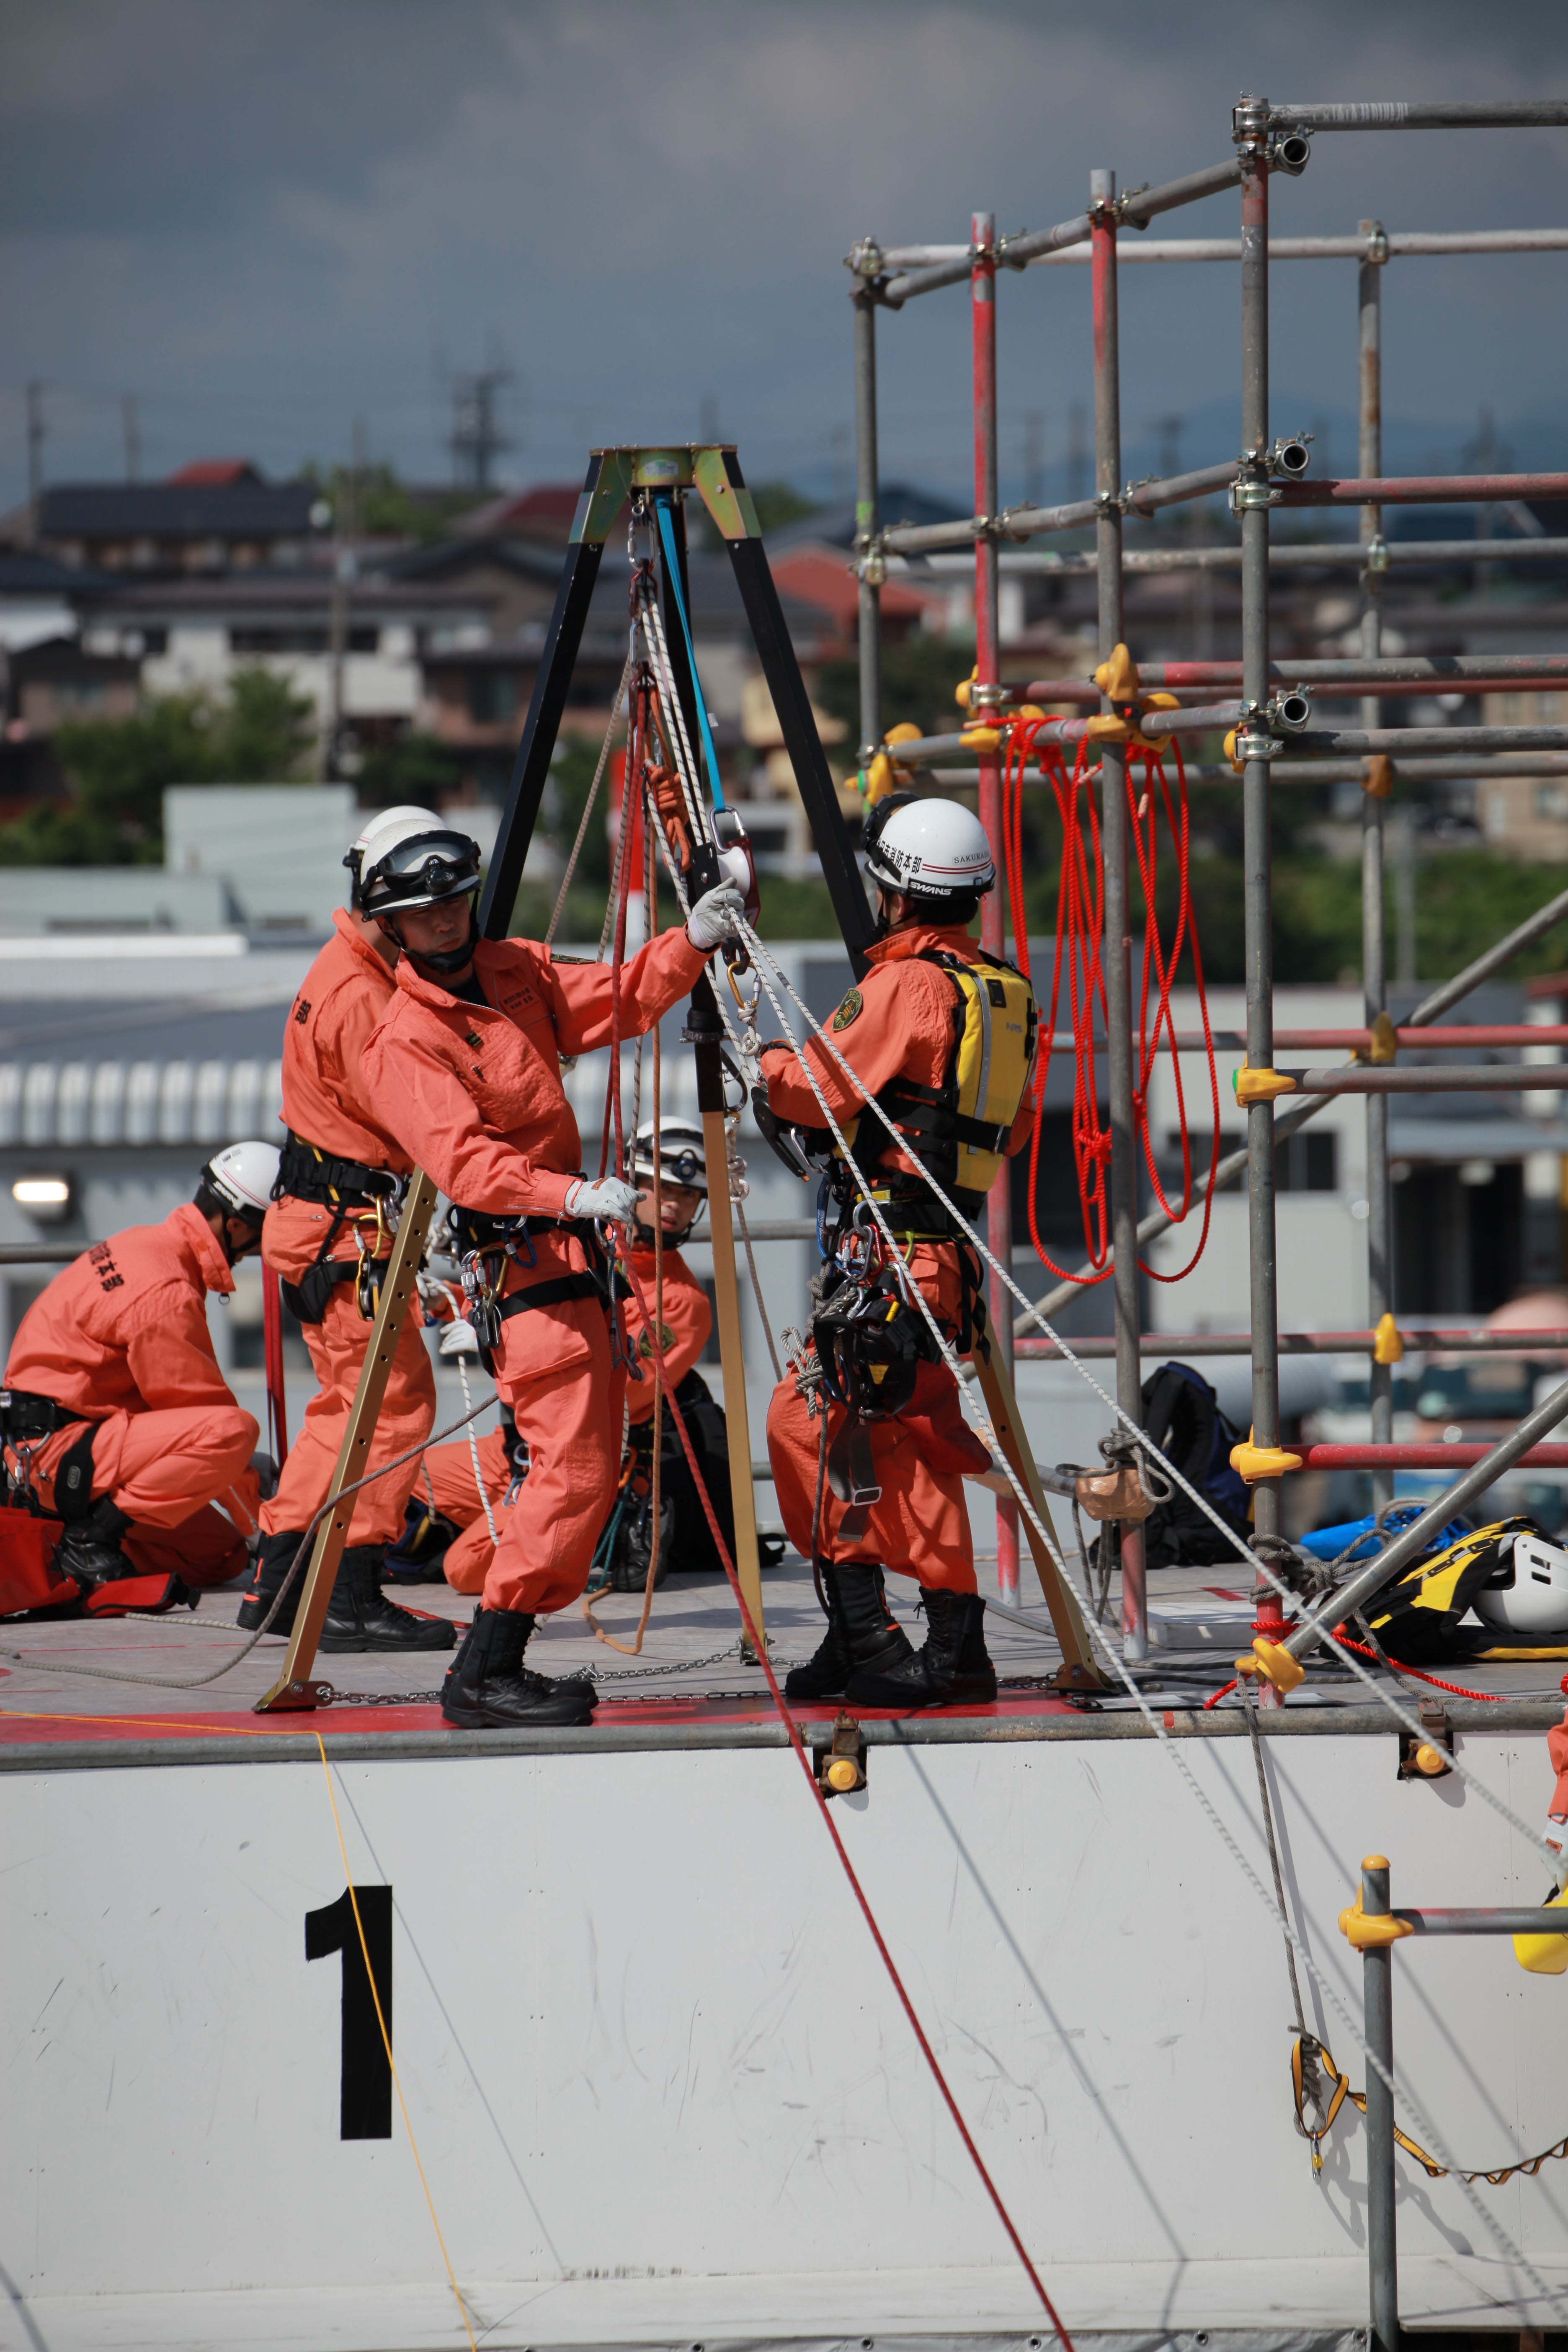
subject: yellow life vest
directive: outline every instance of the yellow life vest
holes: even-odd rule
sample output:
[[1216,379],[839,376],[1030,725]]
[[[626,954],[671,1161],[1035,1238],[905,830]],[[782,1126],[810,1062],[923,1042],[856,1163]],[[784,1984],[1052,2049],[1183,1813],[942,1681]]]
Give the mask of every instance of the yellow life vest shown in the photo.
[[[973,964],[947,950],[926,950],[916,959],[943,971],[954,989],[952,1040],[942,1085],[929,1087],[900,1075],[874,1097],[899,1129],[905,1151],[931,1175],[965,1215],[976,1214],[1005,1160],[1006,1142],[1032,1078],[1039,1017],[1029,982],[1012,964],[977,950]],[[876,1188],[910,1189],[919,1181],[888,1164],[895,1145],[879,1120],[863,1111],[843,1126],[849,1149]]]

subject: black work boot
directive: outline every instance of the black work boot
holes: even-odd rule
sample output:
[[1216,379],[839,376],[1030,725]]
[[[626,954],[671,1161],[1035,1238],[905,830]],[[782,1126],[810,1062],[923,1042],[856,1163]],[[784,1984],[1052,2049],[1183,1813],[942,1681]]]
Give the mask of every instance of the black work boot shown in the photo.
[[537,1623],[532,1612],[491,1610],[480,1605],[445,1679],[442,1696],[443,1720],[455,1727],[523,1727],[587,1725],[593,1718],[595,1687],[587,1678],[556,1682],[524,1666],[522,1654]]
[[458,1631],[449,1619],[420,1617],[387,1600],[380,1588],[384,1545],[373,1544],[346,1547],[340,1561],[332,1597],[318,1646],[321,1653],[363,1652],[431,1652],[454,1648]]
[[132,1528],[132,1519],[115,1507],[107,1496],[95,1500],[82,1517],[68,1525],[57,1549],[53,1564],[59,1573],[72,1577],[84,1591],[97,1585],[134,1576],[138,1570],[120,1548],[120,1538]]
[[[253,1578],[240,1602],[237,1623],[240,1629],[254,1633],[263,1623],[301,1543],[306,1540],[302,1529],[263,1534],[256,1558]],[[268,1632],[286,1638],[292,1632],[297,1603],[308,1571],[311,1541],[299,1572]]]
[[828,1616],[827,1631],[816,1653],[805,1665],[793,1669],[785,1678],[784,1696],[795,1700],[828,1700],[845,1696],[850,1677],[865,1670],[890,1671],[915,1655],[912,1646],[889,1612],[886,1598],[884,1573],[880,1567],[858,1562],[841,1565],[823,1561],[820,1568]]
[[944,1589],[921,1589],[928,1629],[923,1647],[889,1669],[857,1668],[844,1693],[849,1705],[916,1707],[931,1706],[988,1704],[997,1697],[996,1677],[984,1639],[984,1602],[978,1594],[959,1594]]

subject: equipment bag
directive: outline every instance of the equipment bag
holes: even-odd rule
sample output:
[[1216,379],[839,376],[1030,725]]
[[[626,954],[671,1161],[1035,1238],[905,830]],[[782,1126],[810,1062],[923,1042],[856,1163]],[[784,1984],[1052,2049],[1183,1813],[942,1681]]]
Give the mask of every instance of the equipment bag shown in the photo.
[[63,1522],[15,1503],[0,1501],[0,1619],[25,1617],[38,1612],[65,1610],[79,1600],[79,1588],[74,1580],[54,1570],[54,1555],[63,1532]]
[[[1221,1411],[1214,1388],[1190,1366],[1173,1361],[1156,1368],[1142,1391],[1142,1426],[1191,1486],[1202,1495],[1244,1543],[1249,1538],[1247,1488],[1229,1463],[1230,1451],[1242,1436]],[[1235,1546],[1178,1485],[1167,1501],[1158,1504],[1143,1523],[1146,1566],[1239,1564]]]
[[1389,1589],[1371,1598],[1361,1613],[1392,1661],[1417,1666],[1438,1663],[1462,1663],[1500,1643],[1496,1627],[1460,1625],[1471,1601],[1498,1565],[1502,1548],[1520,1533],[1540,1537],[1542,1532],[1529,1517],[1511,1517],[1467,1533],[1406,1570]]

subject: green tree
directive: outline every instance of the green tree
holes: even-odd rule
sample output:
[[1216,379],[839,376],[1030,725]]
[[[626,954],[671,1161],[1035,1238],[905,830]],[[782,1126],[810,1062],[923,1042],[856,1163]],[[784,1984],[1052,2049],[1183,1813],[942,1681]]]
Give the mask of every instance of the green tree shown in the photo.
[[354,779],[361,806],[380,807],[411,803],[433,806],[452,791],[458,780],[458,763],[450,748],[435,737],[410,731],[387,743],[373,745],[364,751]]
[[0,865],[157,864],[163,858],[162,794],[167,785],[287,781],[295,776],[314,733],[313,707],[284,680],[258,667],[237,671],[226,698],[203,689],[153,699],[127,719],[72,723],[57,731],[54,749],[72,791],[68,803],[35,809],[0,830]]

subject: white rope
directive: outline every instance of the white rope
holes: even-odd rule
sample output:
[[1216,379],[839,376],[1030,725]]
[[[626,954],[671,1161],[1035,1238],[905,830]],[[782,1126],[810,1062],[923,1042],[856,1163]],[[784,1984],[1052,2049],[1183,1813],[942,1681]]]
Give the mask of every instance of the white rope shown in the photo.
[[480,1466],[477,1439],[473,1424],[475,1410],[473,1406],[465,1359],[460,1353],[456,1360],[468,1414],[467,1440],[475,1484],[492,1546],[499,1545],[498,1531]]
[[[1279,1925],[1326,2003],[1335,2011],[1367,2063],[1394,2096],[1394,2077],[1369,2046],[1360,2024],[1314,1960],[1287,1917],[1283,1919],[1274,1900],[1128,1670],[1121,1655],[1103,1629],[1086,1617],[1089,1633],[1124,1685],[1136,1707],[1271,1920]],[[800,1047],[767,976],[770,968],[864,1098],[858,1081],[751,929],[742,921],[741,930],[758,962],[759,977],[827,1122],[888,1244],[893,1264],[900,1263],[893,1237],[809,1064]],[[1568,2302],[1548,2286],[1482,2201],[1447,2151],[1444,2137],[1407,2084],[1404,2095],[1406,2106],[1504,2255],[1518,2265],[1541,2297],[1557,2310],[1568,2310]],[[1003,1456],[1003,1464],[1021,1507],[1045,1544],[1058,1571],[1083,1602],[1084,1598],[1049,1530],[1035,1511],[1031,1497]],[[910,1285],[915,1303],[921,1311],[951,1370],[957,1371],[959,1360],[916,1285]],[[982,1433],[988,1435],[994,1454],[1001,1454],[994,1429],[981,1409]],[[956,1218],[959,1214],[933,1181],[932,1189]],[[976,1237],[978,1245],[994,1268],[995,1262]]]

